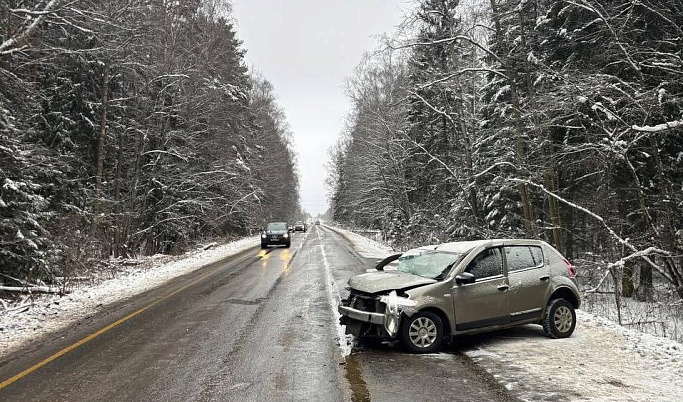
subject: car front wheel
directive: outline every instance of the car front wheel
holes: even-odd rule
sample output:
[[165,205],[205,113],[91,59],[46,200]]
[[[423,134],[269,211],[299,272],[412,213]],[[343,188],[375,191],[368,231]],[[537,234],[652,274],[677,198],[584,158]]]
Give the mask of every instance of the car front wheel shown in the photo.
[[543,328],[548,337],[555,339],[560,338],[567,338],[573,334],[576,324],[576,316],[574,307],[571,303],[564,299],[553,299],[548,304],[542,323]]
[[424,311],[415,314],[409,317],[403,317],[399,333],[400,339],[403,345],[412,353],[431,353],[437,351],[440,347],[444,337],[443,323],[440,317],[432,312]]

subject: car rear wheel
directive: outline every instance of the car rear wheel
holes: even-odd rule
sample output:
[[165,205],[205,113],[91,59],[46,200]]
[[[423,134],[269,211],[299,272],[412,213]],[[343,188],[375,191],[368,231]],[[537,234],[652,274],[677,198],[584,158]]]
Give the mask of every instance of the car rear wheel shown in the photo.
[[564,299],[553,299],[548,304],[542,323],[543,328],[548,337],[555,339],[560,338],[567,338],[573,334],[576,324],[576,316],[574,306],[568,301]]
[[440,317],[432,312],[423,311],[415,314],[409,317],[403,317],[399,333],[402,344],[412,353],[431,353],[437,351],[440,347],[444,337],[443,323]]

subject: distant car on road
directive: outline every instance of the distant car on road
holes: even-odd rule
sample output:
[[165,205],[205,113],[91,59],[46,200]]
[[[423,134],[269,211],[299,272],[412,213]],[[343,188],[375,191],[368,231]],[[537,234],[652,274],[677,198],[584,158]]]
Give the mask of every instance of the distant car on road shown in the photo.
[[[357,275],[349,280],[350,296],[339,305],[342,324],[346,325],[347,332],[359,338],[398,338],[409,351],[416,353],[430,353],[436,351],[446,337],[494,330],[518,325],[534,323],[541,325],[550,338],[565,338],[571,336],[576,326],[575,309],[580,307],[580,298],[573,267],[560,253],[547,243],[536,240],[511,239],[458,242],[422,247],[386,258],[375,267],[379,271]],[[391,262],[399,261],[393,271],[384,270]]]
[[306,230],[306,224],[302,221],[296,221],[294,224],[294,231],[298,231],[305,232]]
[[320,225],[320,221],[318,220],[316,220],[315,223],[315,225]]
[[261,248],[266,248],[271,245],[285,245],[285,247],[289,248],[291,244],[291,239],[288,226],[286,222],[271,222],[266,225],[263,230],[261,234]]

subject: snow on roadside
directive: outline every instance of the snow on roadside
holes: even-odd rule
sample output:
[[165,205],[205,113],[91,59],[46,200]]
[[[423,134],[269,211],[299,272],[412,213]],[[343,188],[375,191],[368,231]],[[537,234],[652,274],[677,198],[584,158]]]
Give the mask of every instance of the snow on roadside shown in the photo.
[[[456,338],[456,349],[461,350],[492,375],[516,396],[523,400],[584,401],[683,401],[683,345],[668,338],[651,335],[622,327],[608,319],[578,310],[577,315],[577,328],[573,336],[567,339],[552,340],[546,337],[541,327],[537,325],[528,325],[476,336],[462,337],[460,347]],[[347,230],[332,228],[344,235],[353,245],[357,252],[367,258],[383,258],[391,254],[392,250],[386,246]]]
[[351,231],[334,226],[328,225],[324,225],[328,228],[337,232],[346,238],[350,242],[351,242],[356,252],[366,259],[382,259],[396,252],[392,248],[388,246],[367,238]]
[[104,306],[141,293],[161,285],[176,277],[186,274],[210,264],[258,245],[259,237],[255,236],[207,249],[202,248],[184,254],[181,258],[171,262],[154,264],[155,258],[151,258],[153,265],[148,269],[136,267],[113,279],[106,280],[94,286],[82,287],[64,296],[48,295],[37,296],[33,304],[24,309],[0,313],[0,358],[5,357],[18,348],[37,338],[65,327],[96,312]]
[[462,342],[475,344],[465,348],[464,353],[491,374],[510,391],[522,400],[585,401],[679,401],[683,399],[683,345],[667,338],[653,336],[624,328],[608,320],[578,310],[577,315],[577,328],[571,338],[552,340],[546,337],[541,327],[537,325],[529,325],[477,336],[474,342],[465,338]]

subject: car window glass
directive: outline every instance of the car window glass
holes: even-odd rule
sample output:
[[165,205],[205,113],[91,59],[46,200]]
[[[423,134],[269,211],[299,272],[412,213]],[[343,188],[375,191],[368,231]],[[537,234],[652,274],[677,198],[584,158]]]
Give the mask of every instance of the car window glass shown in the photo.
[[543,255],[541,247],[534,246],[530,246],[531,253],[534,260],[534,266],[539,266],[544,264],[543,259]]
[[268,231],[287,230],[287,224],[283,222],[273,222],[275,223],[270,223],[266,226],[266,230]]
[[542,265],[542,253],[539,247],[531,246],[506,246],[505,249],[508,271],[509,272],[525,269]]
[[429,251],[420,253],[404,253],[398,260],[397,270],[401,272],[433,279],[437,279],[443,277],[447,272],[462,256],[462,254],[446,252]]
[[498,248],[492,248],[483,251],[472,260],[465,271],[471,273],[478,279],[494,276],[502,274],[502,259]]

